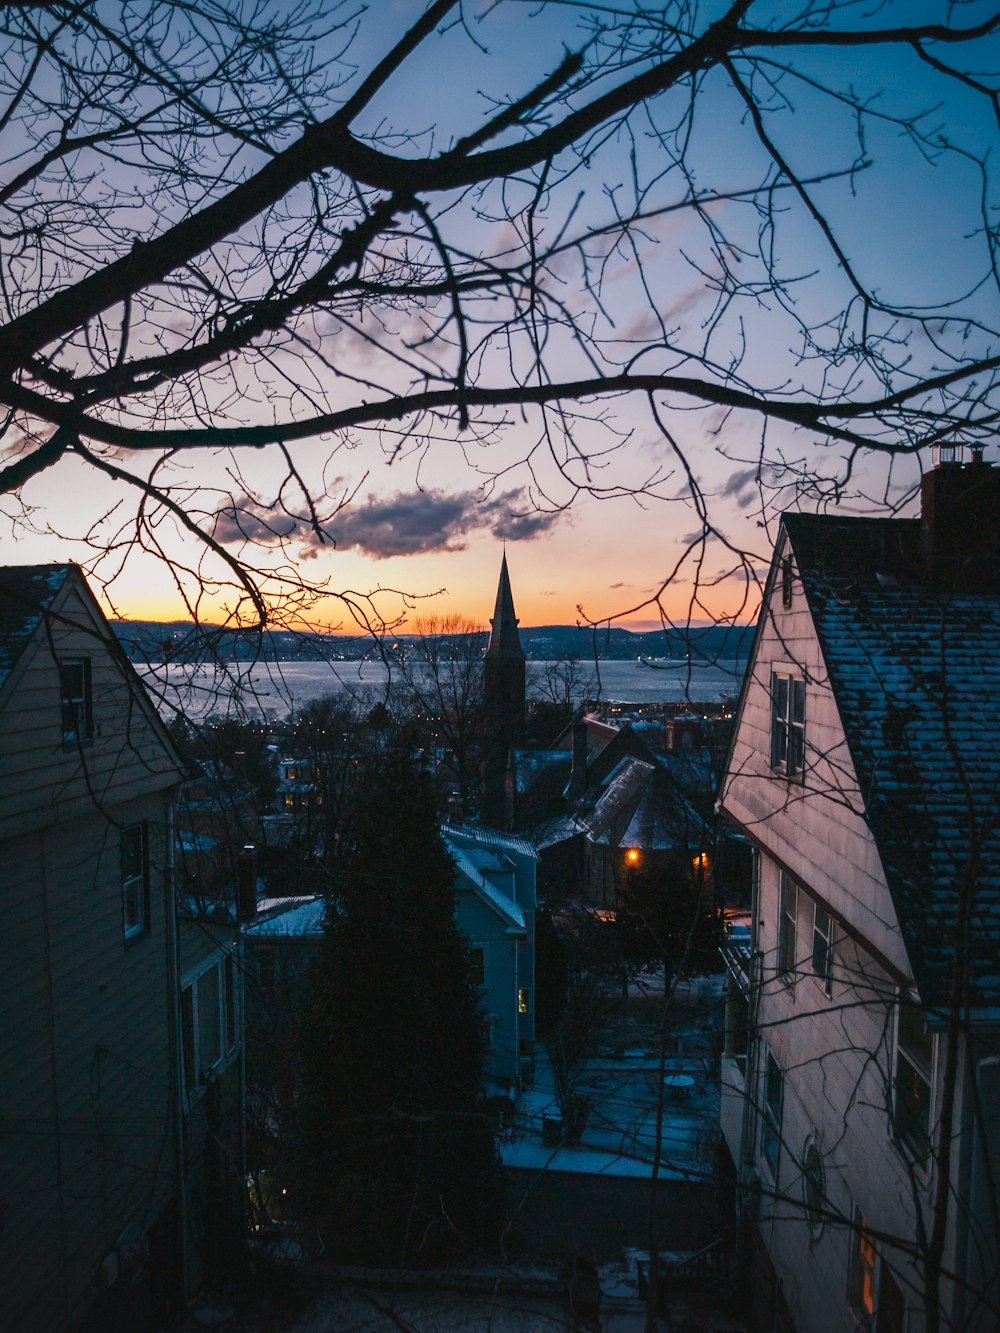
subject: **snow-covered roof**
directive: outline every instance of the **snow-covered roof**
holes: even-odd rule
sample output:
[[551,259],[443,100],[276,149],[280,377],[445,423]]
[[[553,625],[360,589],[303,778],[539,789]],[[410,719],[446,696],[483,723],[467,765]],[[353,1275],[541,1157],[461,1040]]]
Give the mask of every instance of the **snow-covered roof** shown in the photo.
[[467,825],[443,824],[441,830],[446,839],[463,846],[471,846],[476,845],[494,848],[528,857],[533,860],[538,860],[538,853],[533,843],[525,838],[479,826]]
[[326,903],[322,896],[311,897],[265,898],[259,901],[257,907],[257,918],[252,925],[244,927],[244,933],[256,938],[317,938],[322,936]]
[[916,520],[885,520],[787,515],[784,520],[864,798],[866,820],[874,836],[922,999],[941,1002],[953,970],[956,933],[964,884],[973,876],[974,900],[969,965],[973,1004],[995,1003],[1000,996],[1000,593],[945,593],[920,577],[919,524]]
[[44,615],[74,567],[66,564],[51,565],[0,567],[0,686],[4,682],[41,623]]
[[639,801],[654,772],[653,765],[627,755],[616,766],[592,809],[583,818],[589,837],[594,841],[604,843],[611,842],[617,845],[634,814]]
[[549,784],[560,793],[568,779],[572,765],[572,753],[563,749],[547,749],[541,750],[519,749],[516,752],[516,779],[518,793],[522,795],[539,784]]
[[545,821],[533,830],[533,842],[540,852],[547,848],[566,841],[582,833],[582,828],[574,816],[570,814],[562,814]]
[[490,874],[500,871],[509,873],[512,879],[516,869],[508,863],[504,865],[498,861],[493,849],[478,847],[467,839],[456,836],[456,831],[449,826],[443,826],[442,835],[459,872],[458,888],[462,890],[463,882],[506,921],[508,925],[519,930],[527,929],[523,910],[519,903],[491,880]]

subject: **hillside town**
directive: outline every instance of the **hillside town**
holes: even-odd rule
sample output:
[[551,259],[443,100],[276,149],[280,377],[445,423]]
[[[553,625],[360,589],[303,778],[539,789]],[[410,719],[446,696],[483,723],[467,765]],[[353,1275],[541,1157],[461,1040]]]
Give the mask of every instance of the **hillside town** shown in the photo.
[[[5,1110],[0,1307],[9,1330],[295,1329],[480,1327],[747,1330],[988,1330],[997,1327],[1000,922],[997,733],[1000,657],[1000,471],[978,458],[944,462],[926,476],[919,519],[784,516],[738,702],[641,713],[622,701],[532,708],[507,557],[463,722],[434,708],[328,698],[284,722],[192,726],[159,714],[76,566],[5,567],[0,575],[0,737],[5,775],[0,814],[6,881],[2,967]],[[443,742],[446,732],[468,738],[463,754]]]
[[1000,1333],[1000,6],[973,0],[11,0],[0,22],[0,1333]]

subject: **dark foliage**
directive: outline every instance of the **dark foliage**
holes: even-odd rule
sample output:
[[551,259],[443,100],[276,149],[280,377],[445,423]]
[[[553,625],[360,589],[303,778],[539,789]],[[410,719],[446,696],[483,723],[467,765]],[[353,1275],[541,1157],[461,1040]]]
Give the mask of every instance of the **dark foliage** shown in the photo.
[[366,776],[345,843],[342,899],[330,909],[324,952],[317,964],[302,1037],[306,1085],[302,1103],[299,1190],[330,1256],[342,1262],[403,1265],[439,1262],[482,1240],[495,1213],[495,1151],[481,1099],[482,1036],[465,944],[455,922],[454,868],[440,837],[431,783],[402,750],[395,750]]

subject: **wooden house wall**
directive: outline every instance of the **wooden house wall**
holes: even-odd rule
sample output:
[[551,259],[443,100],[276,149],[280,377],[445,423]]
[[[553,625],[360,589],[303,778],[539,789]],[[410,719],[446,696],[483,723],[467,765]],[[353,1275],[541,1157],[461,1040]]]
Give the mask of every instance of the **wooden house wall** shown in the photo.
[[[863,805],[829,679],[798,575],[794,576],[791,608],[772,603],[766,612],[739,717],[722,798],[722,809],[846,921],[902,974],[908,972],[908,961],[873,839],[863,819]],[[806,677],[805,745],[807,762],[804,780],[790,780],[770,769],[771,720],[770,691],[771,672],[777,670]]]
[[[171,787],[180,778],[176,764],[153,715],[151,704],[131,685],[130,668],[109,651],[106,641],[112,632],[72,579],[55,599],[55,605],[0,691],[0,767],[5,778],[0,793],[0,839],[80,818],[97,808],[112,811],[117,803]],[[64,744],[58,658],[90,658],[92,673],[94,737],[79,744]]]
[[486,950],[485,969],[485,983],[481,990],[481,1004],[483,1013],[495,1019],[491,1043],[486,1053],[484,1065],[488,1077],[516,1079],[518,1070],[519,1044],[519,1026],[517,1008],[518,966],[518,941],[495,912],[470,890],[463,891],[460,883],[456,911],[457,923],[470,945],[482,946]]
[[[0,1198],[7,1206],[0,1242],[0,1306],[6,1327],[25,1333],[70,1329],[99,1291],[99,1265],[132,1223],[143,1235],[161,1214],[176,1187],[175,1120],[169,994],[172,944],[167,919],[167,803],[154,794],[120,803],[105,814],[91,803],[82,815],[0,841],[3,930],[0,934],[0,1009],[4,1016],[0,1048],[0,1085],[4,1090],[4,1151],[0,1160]],[[151,873],[148,932],[132,941],[124,938],[118,825],[149,820]]]
[[[762,857],[757,932],[762,969],[756,1016],[759,1038],[754,1106],[763,1107],[765,1046],[783,1071],[784,1095],[781,1152],[776,1176],[760,1154],[759,1115],[754,1150],[762,1186],[762,1231],[801,1333],[834,1333],[856,1329],[857,1312],[848,1303],[847,1275],[854,1236],[849,1226],[855,1205],[875,1232],[901,1239],[902,1245],[880,1244],[880,1262],[887,1260],[911,1308],[908,1333],[922,1329],[920,1272],[906,1254],[918,1235],[917,1208],[929,1225],[937,1163],[917,1164],[895,1134],[893,1121],[894,1011],[897,983],[858,943],[841,933],[836,936],[834,976],[830,994],[811,968],[811,905],[799,906],[795,977],[783,979],[776,974],[781,868]],[[986,1118],[978,1135],[969,1124],[948,1146],[952,1184],[943,1271],[960,1273],[968,1261],[974,1292],[985,1279],[996,1281],[996,1243],[989,1200],[976,1194],[968,1173],[979,1170],[999,1122],[1000,1108],[979,1090]],[[813,1138],[823,1154],[830,1220],[818,1236],[812,1234],[805,1220],[802,1167],[806,1143]],[[963,1040],[956,1057],[956,1127],[971,1116],[970,1080],[975,1077]],[[931,1113],[936,1119],[944,1093],[944,1037],[936,1046]],[[944,1310],[962,1304],[962,1290],[943,1281]],[[993,1329],[989,1310],[979,1310],[984,1323],[957,1321],[956,1328]]]
[[[755,1000],[755,1082],[751,1085],[754,1162],[761,1182],[758,1226],[800,1333],[847,1333],[858,1326],[859,1313],[849,1302],[849,1260],[857,1239],[850,1226],[855,1206],[873,1229],[911,1245],[918,1233],[917,1207],[928,1217],[936,1167],[916,1167],[893,1131],[892,1099],[895,1058],[894,1001],[911,970],[874,842],[864,820],[863,805],[829,680],[800,583],[795,576],[791,607],[772,602],[762,625],[739,717],[721,804],[762,849],[754,923],[762,973]],[[804,781],[790,780],[770,770],[770,678],[773,670],[802,675],[806,681],[806,770]],[[776,1175],[761,1153],[761,1116],[767,1050],[783,1072],[784,1094],[780,1153]],[[810,1228],[805,1214],[802,1163],[808,1141],[815,1140],[823,1156],[830,1217],[822,1228]],[[802,884],[793,975],[778,975],[782,868]],[[970,1222],[960,1139],[950,1145],[955,1190],[944,1268],[960,1268],[962,1236]],[[812,928],[817,900],[836,917],[834,978],[830,994],[812,967]],[[919,1276],[900,1247],[880,1244],[880,1263],[888,1261],[910,1309],[907,1333],[921,1333]],[[965,1115],[965,1048],[958,1051],[958,1117]],[[943,1064],[939,1042],[932,1107],[941,1105]]]

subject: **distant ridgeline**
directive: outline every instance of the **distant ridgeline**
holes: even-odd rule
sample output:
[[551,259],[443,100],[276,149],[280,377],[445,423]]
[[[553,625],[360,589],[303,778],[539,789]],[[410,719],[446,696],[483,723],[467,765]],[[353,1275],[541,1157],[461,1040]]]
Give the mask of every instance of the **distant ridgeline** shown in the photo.
[[[152,622],[135,620],[112,623],[126,654],[134,661],[193,663],[215,660],[256,661],[313,661],[377,659],[381,652],[370,636],[323,635],[285,631],[247,631],[216,626],[194,626],[189,622]],[[596,630],[575,626],[546,626],[520,629],[520,640],[527,658],[544,661],[567,659],[632,660],[640,657],[654,662],[664,658],[675,661],[690,656],[694,664],[747,658],[754,630],[754,625],[709,625],[683,630],[678,629],[635,632],[616,627]],[[385,653],[403,654],[417,636],[399,635],[384,640]],[[489,631],[479,635],[484,652]]]

